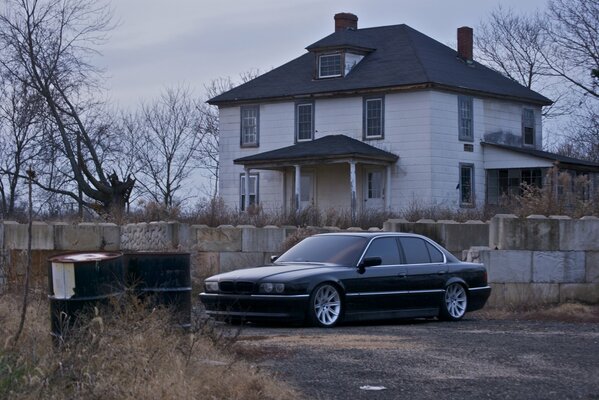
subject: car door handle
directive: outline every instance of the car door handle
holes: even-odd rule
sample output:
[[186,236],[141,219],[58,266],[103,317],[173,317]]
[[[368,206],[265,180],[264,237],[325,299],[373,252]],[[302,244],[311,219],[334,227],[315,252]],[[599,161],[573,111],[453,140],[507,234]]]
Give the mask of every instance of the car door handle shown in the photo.
[[448,272],[446,270],[442,270],[437,272],[438,275],[442,275]]
[[408,275],[405,273],[399,273],[398,276],[400,278],[404,278]]

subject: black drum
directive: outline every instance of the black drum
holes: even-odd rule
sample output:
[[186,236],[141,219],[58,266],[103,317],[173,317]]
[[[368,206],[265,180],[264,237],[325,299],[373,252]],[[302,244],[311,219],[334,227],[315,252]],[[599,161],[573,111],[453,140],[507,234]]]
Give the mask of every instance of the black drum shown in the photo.
[[191,326],[191,286],[190,253],[145,252],[125,253],[126,282],[129,288],[141,299],[145,301],[151,306],[169,306],[173,312],[174,324],[187,329]]
[[48,268],[49,294],[51,321],[51,333],[56,340],[64,337],[82,313],[89,314],[96,307],[109,304],[114,301],[118,301],[125,291],[124,268],[122,253],[110,252],[94,252],[90,253],[79,253],[59,255],[49,259]]

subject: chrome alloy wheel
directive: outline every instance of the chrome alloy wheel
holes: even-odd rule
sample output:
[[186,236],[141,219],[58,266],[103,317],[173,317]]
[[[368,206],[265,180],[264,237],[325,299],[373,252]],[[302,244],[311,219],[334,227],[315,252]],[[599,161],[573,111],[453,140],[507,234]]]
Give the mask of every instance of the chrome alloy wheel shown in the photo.
[[447,287],[445,294],[445,303],[446,309],[448,313],[452,318],[456,320],[462,318],[466,312],[467,304],[467,297],[466,292],[463,286],[459,284],[452,284]]
[[341,299],[338,291],[333,285],[325,284],[318,288],[314,296],[313,309],[316,318],[319,324],[323,326],[332,326],[338,321],[341,311]]

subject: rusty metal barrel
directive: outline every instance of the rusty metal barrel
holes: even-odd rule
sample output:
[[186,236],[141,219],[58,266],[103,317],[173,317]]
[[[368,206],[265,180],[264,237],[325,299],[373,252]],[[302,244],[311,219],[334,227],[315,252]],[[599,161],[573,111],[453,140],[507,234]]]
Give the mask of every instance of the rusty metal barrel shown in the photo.
[[88,315],[96,307],[109,304],[113,301],[118,301],[125,291],[125,281],[123,257],[122,253],[112,252],[89,252],[58,255],[50,258],[48,265],[49,295],[51,319],[51,333],[56,340],[62,338],[75,323],[80,316],[84,314]]
[[191,327],[191,287],[190,254],[177,252],[137,252],[124,254],[127,286],[141,299],[145,301],[151,306],[166,306],[172,310],[173,321],[175,325],[185,328]]

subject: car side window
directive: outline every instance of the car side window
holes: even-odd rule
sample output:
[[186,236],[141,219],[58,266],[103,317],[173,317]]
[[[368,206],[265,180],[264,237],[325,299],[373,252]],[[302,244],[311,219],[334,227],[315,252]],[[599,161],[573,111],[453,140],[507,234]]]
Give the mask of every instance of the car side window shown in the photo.
[[431,263],[431,258],[429,252],[427,248],[427,243],[423,239],[415,237],[401,237],[400,241],[403,252],[405,256],[405,260],[407,264],[418,264]]
[[382,265],[396,265],[400,264],[400,257],[396,239],[393,237],[387,237],[383,238],[378,238],[373,240],[370,245],[366,253],[365,257],[380,257],[382,261]]
[[425,242],[430,256],[431,262],[436,263],[441,263],[444,261],[443,254],[434,246],[430,243],[429,242]]

